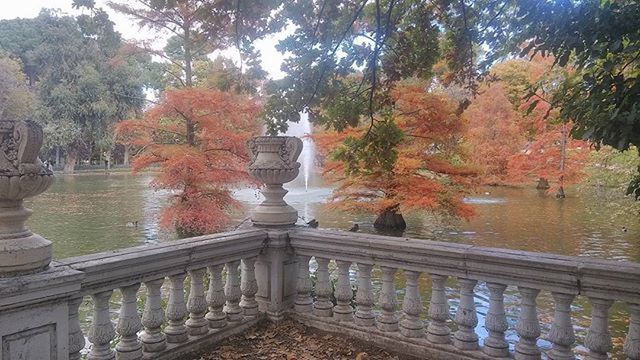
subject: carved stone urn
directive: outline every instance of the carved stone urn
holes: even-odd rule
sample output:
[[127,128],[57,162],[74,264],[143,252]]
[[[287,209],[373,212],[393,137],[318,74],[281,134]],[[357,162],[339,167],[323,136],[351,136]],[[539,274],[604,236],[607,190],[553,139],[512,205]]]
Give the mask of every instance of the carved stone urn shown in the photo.
[[249,168],[250,174],[265,184],[262,190],[265,200],[253,210],[251,217],[253,224],[259,226],[274,226],[281,227],[294,225],[299,217],[297,211],[283,200],[287,192],[282,185],[295,179],[299,172],[300,164],[297,160],[302,150],[303,143],[298,137],[284,136],[259,136],[249,140],[248,145],[252,158]]
[[32,211],[23,207],[23,199],[37,195],[45,191],[53,183],[53,173],[44,166],[37,156],[42,145],[43,135],[41,127],[35,123],[30,121],[24,122],[0,120],[0,277],[4,277],[37,272],[46,268],[51,260],[52,249],[51,242],[25,228],[25,222]]

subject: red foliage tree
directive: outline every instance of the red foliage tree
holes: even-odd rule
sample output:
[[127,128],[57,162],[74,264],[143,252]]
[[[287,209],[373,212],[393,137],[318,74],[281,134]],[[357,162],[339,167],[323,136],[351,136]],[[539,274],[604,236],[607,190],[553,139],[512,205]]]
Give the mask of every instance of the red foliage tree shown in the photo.
[[[162,223],[166,227],[173,225],[182,237],[219,231],[229,222],[231,210],[239,207],[239,203],[231,196],[232,187],[253,182],[246,170],[249,155],[245,145],[247,140],[259,131],[258,115],[260,108],[256,102],[247,97],[210,89],[187,88],[179,90],[167,90],[160,102],[145,113],[143,118],[124,121],[118,125],[117,133],[122,142],[138,150],[132,161],[134,172],[159,165],[160,170],[152,184],[157,189],[169,189],[175,193],[169,207],[163,212]],[[185,122],[194,124],[195,138],[192,146],[187,140]]]
[[502,84],[497,83],[490,86],[483,86],[480,93],[463,114],[466,121],[465,140],[470,149],[470,161],[479,167],[478,172],[479,181],[483,184],[490,185],[504,185],[511,182],[509,176],[509,164],[510,158],[521,150],[526,141],[523,129],[523,116],[515,109],[509,100]]
[[460,138],[463,127],[461,119],[456,113],[457,103],[446,96],[427,92],[425,84],[405,83],[398,86],[392,93],[394,104],[391,115],[400,132],[401,141],[397,149],[397,157],[391,171],[385,171],[382,166],[363,166],[360,171],[351,171],[343,153],[344,143],[367,135],[368,125],[346,130],[342,132],[327,131],[313,136],[320,154],[324,157],[324,173],[329,181],[337,185],[333,192],[331,205],[346,210],[371,212],[379,215],[375,223],[381,226],[403,228],[404,221],[398,219],[399,213],[414,210],[429,210],[438,211],[465,218],[473,215],[473,209],[462,200],[474,172],[464,164]]
[[[567,70],[552,68],[553,60],[547,57],[537,56],[530,61],[512,60],[496,65],[492,70],[492,75],[498,80],[490,84],[485,84],[481,93],[473,102],[464,115],[468,123],[465,136],[471,149],[473,162],[480,167],[480,181],[484,184],[498,185],[505,184],[520,185],[539,181],[539,186],[548,184],[548,180],[552,181],[552,188],[558,190],[558,195],[564,196],[564,185],[579,182],[584,176],[582,171],[590,148],[586,142],[572,139],[568,136],[573,125],[569,122],[562,122],[545,99],[554,91],[554,84],[565,75]],[[533,96],[528,96],[531,91],[535,91]]]

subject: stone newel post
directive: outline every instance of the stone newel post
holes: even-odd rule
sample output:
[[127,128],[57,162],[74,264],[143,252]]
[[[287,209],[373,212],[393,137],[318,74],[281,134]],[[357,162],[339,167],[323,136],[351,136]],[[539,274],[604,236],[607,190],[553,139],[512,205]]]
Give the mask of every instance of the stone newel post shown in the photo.
[[25,228],[24,224],[32,211],[23,207],[23,199],[37,195],[45,191],[53,181],[53,173],[44,166],[37,156],[42,145],[43,135],[41,127],[32,121],[20,122],[1,120],[0,126],[0,277],[6,277],[37,272],[46,268],[51,260],[51,242]]
[[261,192],[266,198],[252,213],[251,218],[254,225],[263,226],[276,226],[280,227],[294,225],[298,217],[297,211],[285,202],[283,198],[287,192],[282,185],[295,179],[299,173],[300,163],[296,161],[302,150],[303,143],[298,137],[280,136],[260,136],[249,139],[248,146],[252,156],[252,160],[249,166],[249,172],[256,178],[263,182],[265,186]]
[[255,296],[261,311],[265,311],[270,321],[278,321],[282,320],[287,309],[293,306],[293,302],[296,294],[296,283],[298,266],[295,255],[290,251],[287,231],[281,228],[292,226],[296,223],[298,216],[297,211],[285,202],[283,198],[287,192],[282,185],[295,179],[299,172],[300,164],[297,159],[302,150],[303,143],[299,138],[284,136],[259,136],[248,141],[248,146],[253,159],[248,167],[251,174],[265,184],[262,193],[266,198],[251,214],[253,225],[268,228],[268,247],[259,255],[255,264],[255,272],[258,291]]

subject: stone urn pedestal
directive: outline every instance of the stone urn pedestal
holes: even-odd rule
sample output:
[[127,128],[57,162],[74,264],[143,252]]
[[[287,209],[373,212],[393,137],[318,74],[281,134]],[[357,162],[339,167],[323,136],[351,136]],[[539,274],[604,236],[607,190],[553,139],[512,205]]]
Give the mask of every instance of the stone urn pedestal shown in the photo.
[[276,227],[285,227],[294,225],[298,218],[298,212],[283,200],[288,191],[284,189],[282,185],[295,179],[299,173],[300,164],[297,160],[302,150],[303,143],[298,137],[282,136],[258,136],[249,140],[248,145],[252,158],[249,168],[250,174],[265,184],[262,190],[265,200],[252,211],[251,219],[255,226]]
[[52,243],[27,229],[24,224],[32,211],[23,207],[23,199],[37,195],[45,191],[53,183],[53,173],[44,166],[38,158],[38,154],[42,143],[42,129],[36,124],[32,122],[0,121],[0,278],[37,272],[45,269],[50,264],[52,253]]

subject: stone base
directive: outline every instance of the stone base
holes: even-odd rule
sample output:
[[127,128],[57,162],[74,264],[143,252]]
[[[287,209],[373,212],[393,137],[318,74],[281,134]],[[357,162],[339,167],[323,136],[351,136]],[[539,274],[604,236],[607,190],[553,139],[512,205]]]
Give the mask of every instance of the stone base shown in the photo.
[[258,205],[251,214],[251,220],[254,226],[283,227],[293,226],[298,220],[298,211],[286,203],[283,205],[276,205],[276,206],[265,204]]
[[46,269],[51,261],[52,255],[52,246],[51,242],[36,234],[31,234],[27,236],[7,239],[0,239],[0,277],[6,277],[36,273]]

